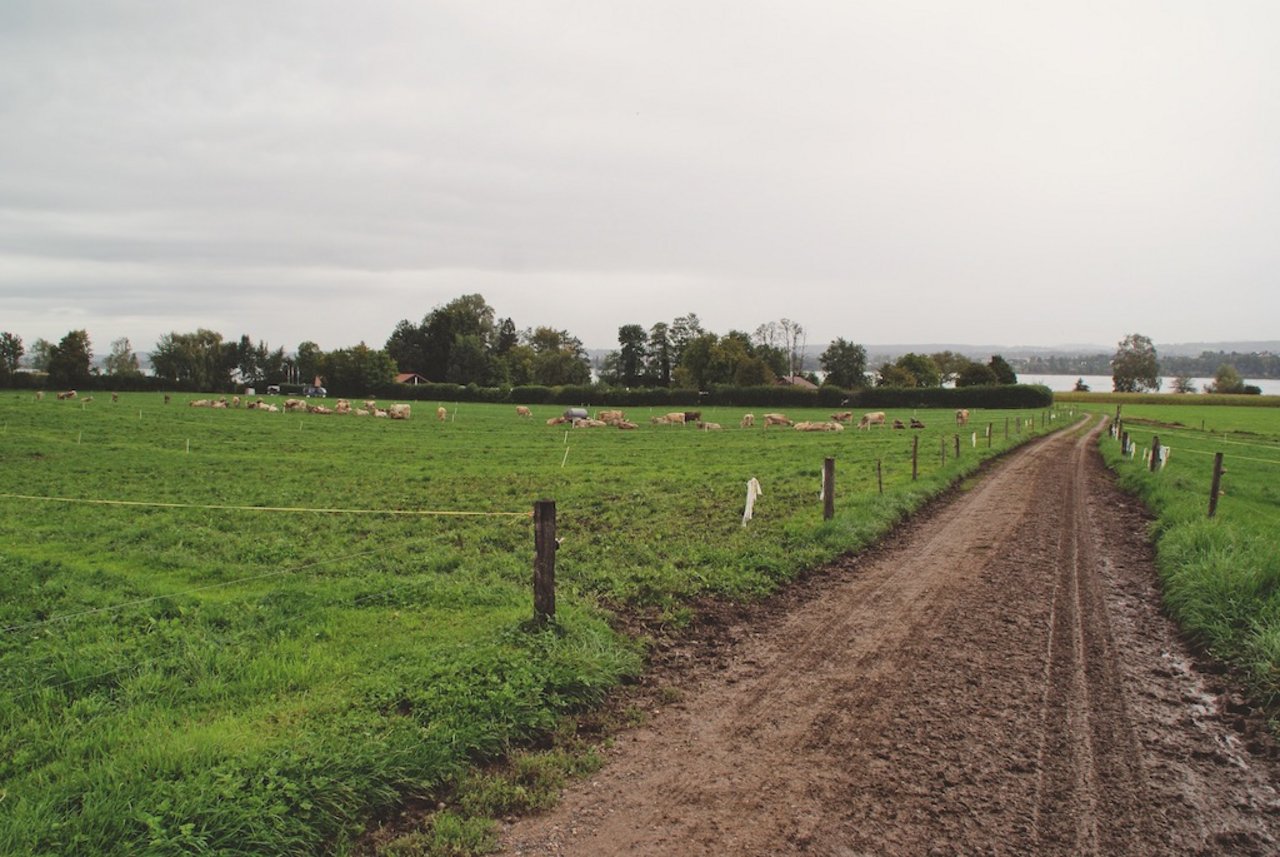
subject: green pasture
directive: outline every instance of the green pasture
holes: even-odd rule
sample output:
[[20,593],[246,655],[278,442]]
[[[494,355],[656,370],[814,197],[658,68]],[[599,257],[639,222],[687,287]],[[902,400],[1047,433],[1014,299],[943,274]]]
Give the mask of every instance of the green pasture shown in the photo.
[[[679,625],[697,595],[756,598],[818,563],[873,541],[907,513],[996,453],[1065,422],[1065,413],[980,411],[960,430],[949,412],[920,411],[925,430],[819,433],[737,428],[743,409],[706,409],[724,431],[649,425],[647,409],[629,410],[639,430],[569,430],[544,424],[561,409],[535,406],[533,419],[519,419],[511,406],[451,404],[444,423],[419,402],[411,420],[191,408],[156,394],[99,395],[90,403],[0,392],[0,854],[348,854],[358,833],[409,798],[433,799],[474,767],[553,729],[559,717],[597,702],[610,687],[643,667],[643,644],[613,631],[614,611],[637,611]],[[558,502],[558,622],[544,630],[531,626],[532,503],[541,498]],[[823,458],[836,458],[836,518],[824,523],[819,495]],[[749,526],[741,521],[748,479],[764,488]],[[919,440],[919,481],[910,479],[912,438]]]
[[[1104,438],[1103,453],[1125,487],[1139,495],[1158,517],[1154,529],[1166,605],[1180,623],[1200,644],[1241,671],[1259,700],[1275,712],[1280,704],[1280,513],[1280,408],[1174,404],[1122,404],[1122,426],[1137,448],[1132,459],[1121,456],[1119,439]],[[1223,452],[1225,470],[1215,517],[1208,519],[1214,455]],[[1164,468],[1152,474],[1142,457],[1151,448],[1153,436],[1171,450]],[[1081,407],[1099,408],[1114,417],[1114,408],[1092,403]]]

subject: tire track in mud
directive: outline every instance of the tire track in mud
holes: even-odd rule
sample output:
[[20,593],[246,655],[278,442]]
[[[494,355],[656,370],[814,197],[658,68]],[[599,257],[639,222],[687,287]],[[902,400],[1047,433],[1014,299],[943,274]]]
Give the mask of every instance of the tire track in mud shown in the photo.
[[742,622],[721,668],[695,664],[682,678],[683,701],[664,708],[646,725],[620,735],[602,772],[568,790],[561,805],[547,815],[518,821],[503,830],[504,853],[584,855],[815,854],[831,855],[1010,854],[1275,854],[1280,823],[1274,744],[1255,735],[1246,746],[1220,718],[1218,689],[1196,672],[1159,609],[1143,520],[1135,504],[1116,494],[1092,445],[1101,423],[1088,434],[1060,432],[1011,454],[970,489],[919,518],[882,549],[840,562],[811,581],[814,595],[767,626]]

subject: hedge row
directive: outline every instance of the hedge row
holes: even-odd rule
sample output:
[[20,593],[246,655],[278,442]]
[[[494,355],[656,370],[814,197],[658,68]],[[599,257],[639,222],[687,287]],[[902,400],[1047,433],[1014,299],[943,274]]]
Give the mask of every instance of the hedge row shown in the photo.
[[473,385],[430,383],[415,385],[391,385],[379,391],[379,395],[406,400],[507,403],[532,405],[547,404],[595,407],[600,406],[632,407],[651,406],[728,406],[786,408],[824,407],[850,409],[881,408],[1042,408],[1053,404],[1053,393],[1042,385],[1013,385],[955,388],[879,388],[851,390],[825,386],[816,390],[782,386],[745,387],[718,385],[705,392],[687,389],[649,388],[630,389],[591,385],[554,387],[524,386],[509,388],[484,388]]

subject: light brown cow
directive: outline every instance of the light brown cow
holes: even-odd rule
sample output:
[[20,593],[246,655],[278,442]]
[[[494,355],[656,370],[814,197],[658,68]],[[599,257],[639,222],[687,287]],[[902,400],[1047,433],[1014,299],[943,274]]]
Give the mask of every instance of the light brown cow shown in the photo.
[[190,407],[210,407],[212,403],[207,399],[199,399],[197,400],[193,400],[188,403]]
[[349,400],[342,399],[338,399],[334,409],[337,414],[350,414],[352,411],[352,407]]
[[968,409],[958,409],[955,414],[956,422],[957,426],[963,426],[968,425],[970,414]]
[[597,413],[596,419],[608,423],[612,423],[624,420],[625,418],[624,412],[620,410],[602,410]]
[[633,422],[625,420],[621,420],[613,424],[617,428],[621,430],[633,430],[638,428],[638,425]]
[[56,395],[58,400],[66,400],[75,399],[78,393],[74,390],[70,390],[68,391],[60,392]]
[[755,417],[751,412],[743,416],[739,426],[742,428],[749,428],[754,426]]
[[877,425],[884,426],[886,421],[886,416],[885,412],[870,412],[863,415],[858,424],[859,429],[865,428],[869,430],[871,425]]
[[764,427],[767,428],[772,425],[794,426],[794,422],[781,413],[769,413],[764,415]]
[[672,412],[665,415],[666,421],[669,424],[678,424],[682,425],[685,424],[686,416],[684,412]]
[[795,423],[794,430],[811,432],[816,431],[833,431],[838,432],[844,430],[844,426],[838,422],[806,422]]
[[573,428],[597,428],[608,427],[610,424],[604,421],[590,418],[582,418],[573,420]]
[[298,412],[307,410],[307,403],[303,400],[290,398],[285,401],[284,406],[285,412]]
[[515,408],[517,416],[522,417],[532,417],[531,411],[528,407],[520,405]]
[[438,421],[445,421],[447,417],[447,409],[442,406],[437,408],[436,414]]
[[713,422],[698,422],[697,425],[698,429],[704,431],[717,431],[722,430],[722,426],[720,424]]
[[411,414],[411,404],[391,404],[386,411],[388,418],[396,420],[406,420],[410,418]]
[[837,422],[852,422],[853,412],[849,411],[845,411],[843,412],[833,413],[830,418]]
[[44,396],[44,391],[37,391],[35,394],[35,399],[38,401],[43,400]]

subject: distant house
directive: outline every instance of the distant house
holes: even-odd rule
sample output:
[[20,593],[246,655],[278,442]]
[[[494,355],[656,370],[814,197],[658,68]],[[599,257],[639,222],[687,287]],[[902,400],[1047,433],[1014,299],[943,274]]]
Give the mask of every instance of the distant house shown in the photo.
[[819,388],[816,385],[804,377],[799,375],[792,375],[777,378],[776,384],[780,386],[791,386],[803,389],[808,389],[815,390]]
[[395,383],[415,385],[429,383],[428,379],[416,373],[401,373],[395,376]]

